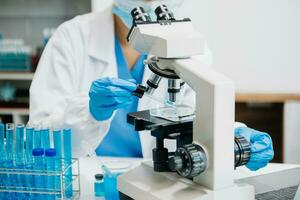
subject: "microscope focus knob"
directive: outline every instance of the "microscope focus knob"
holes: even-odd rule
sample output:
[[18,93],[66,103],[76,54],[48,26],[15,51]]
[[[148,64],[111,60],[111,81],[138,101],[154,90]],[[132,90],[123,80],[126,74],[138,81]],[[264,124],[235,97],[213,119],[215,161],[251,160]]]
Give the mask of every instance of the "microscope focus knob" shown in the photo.
[[203,149],[199,145],[193,144],[189,144],[181,147],[176,150],[175,155],[169,158],[169,166],[170,170],[175,171],[181,176],[184,177],[189,178],[193,178],[204,172],[207,166],[207,158],[205,153]]

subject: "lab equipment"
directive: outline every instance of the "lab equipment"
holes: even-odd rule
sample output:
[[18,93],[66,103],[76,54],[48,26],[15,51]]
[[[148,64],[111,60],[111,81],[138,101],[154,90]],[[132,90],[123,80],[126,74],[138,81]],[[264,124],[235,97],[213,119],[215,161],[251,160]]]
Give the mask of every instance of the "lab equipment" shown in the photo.
[[15,152],[14,137],[14,124],[9,123],[9,124],[6,125],[6,148],[7,158],[8,162],[10,162],[12,166],[13,164]]
[[5,127],[3,123],[0,123],[0,166],[1,164],[5,159],[5,138],[4,140],[5,132]]
[[119,193],[117,187],[117,177],[121,174],[117,172],[117,173],[112,172],[104,165],[102,165],[102,169],[104,172],[104,183],[105,199],[109,199],[116,200],[120,199]]
[[0,100],[5,101],[3,102],[8,102],[14,99],[15,99],[16,91],[16,87],[12,84],[9,82],[4,82],[4,83],[0,85]]
[[[74,199],[79,199],[79,165],[77,159],[72,159],[71,148],[71,131],[67,129],[64,132],[64,140],[66,143],[66,148],[63,149],[67,159],[62,158],[61,148],[58,148],[60,153],[60,158],[56,160],[56,150],[51,148],[44,151],[43,148],[33,148],[33,139],[34,129],[30,127],[26,127],[26,135],[24,139],[24,124],[17,124],[15,127],[14,124],[6,124],[6,134],[7,142],[5,146],[4,124],[0,124],[0,145],[3,142],[0,158],[0,198],[3,199],[30,199],[29,200],[45,198],[51,200],[71,198]],[[63,137],[61,131],[58,131],[60,137]],[[25,148],[24,146],[24,142],[26,142]],[[60,187],[56,187],[57,183]],[[8,156],[6,154],[10,152]]]
[[41,130],[38,128],[34,128],[33,135],[34,136],[33,141],[33,145],[34,143],[33,147],[36,148],[42,148],[42,137]]
[[18,124],[16,127],[16,165],[24,165],[24,124]]
[[5,71],[28,71],[30,70],[31,60],[31,52],[32,52],[30,47],[24,44],[24,40],[20,39],[3,39],[1,40],[0,41],[0,70]]
[[[141,53],[155,56],[145,62],[152,73],[145,86],[139,86],[136,96],[141,97],[146,93],[151,95],[159,86],[161,79],[168,79],[168,101],[173,102],[177,106],[177,96],[181,91],[184,81],[196,92],[196,108],[194,116],[190,119],[172,120],[161,117],[151,116],[149,110],[128,114],[126,121],[134,126],[136,131],[150,130],[152,136],[156,138],[156,146],[153,150],[153,162],[147,162],[118,177],[118,188],[121,193],[133,199],[139,199],[146,196],[150,199],[163,199],[168,197],[174,199],[219,199],[254,199],[254,190],[252,185],[234,182],[234,168],[247,164],[251,155],[249,142],[242,136],[234,137],[234,85],[232,81],[217,72],[213,68],[207,67],[191,56],[204,53],[204,41],[201,35],[195,31],[189,18],[177,20],[172,12],[164,4],[154,9],[158,21],[149,21],[143,8],[136,8],[132,10],[133,24],[127,38],[130,45]],[[164,143],[164,139],[174,139],[177,145],[175,152],[169,152]],[[184,177],[190,180],[186,182],[178,181],[178,177],[169,172],[176,172],[180,177]],[[151,187],[150,193],[148,187],[160,185],[163,181],[164,189]],[[200,189],[195,191],[194,186]],[[191,184],[191,180],[196,184]],[[176,47],[180,44],[180,48]]]
[[274,155],[272,141],[271,137],[266,133],[261,132],[245,127],[239,127],[235,129],[235,135],[244,137],[251,145],[250,151],[251,155],[251,157],[249,161],[246,165],[247,167],[253,171],[254,171],[266,166],[270,160],[272,160]]
[[[58,172],[59,171],[62,169],[62,134],[60,129],[54,129],[53,131],[53,135],[54,147],[56,151],[56,156],[57,158],[55,164],[55,168]],[[61,190],[61,186],[59,177],[56,177],[55,180],[55,186],[57,190]]]
[[[52,173],[56,172],[55,171],[55,166],[56,154],[56,150],[54,149],[46,149],[45,152],[45,163],[47,172]],[[53,176],[47,176],[46,179],[46,183],[47,189],[54,191],[55,189],[55,177]],[[54,194],[48,194],[46,197],[47,200],[55,200],[55,198],[56,198]]]
[[[44,149],[40,148],[34,148],[32,152],[32,154],[34,158],[34,168],[32,168],[38,172],[42,173],[44,169]],[[39,175],[34,177],[34,187],[37,188],[41,188],[45,189],[45,177],[43,175]],[[35,197],[36,199],[40,199],[44,197],[44,195],[38,194],[36,194]]]
[[99,121],[106,120],[112,116],[113,112],[117,109],[122,108],[126,106],[132,102],[132,96],[133,98],[132,91],[136,90],[137,84],[136,86],[135,80],[123,80],[115,78],[110,78],[106,77],[106,78],[99,79],[93,82],[90,89],[89,93],[90,101],[89,100],[90,107],[90,111],[94,118]]
[[96,197],[104,197],[105,193],[104,192],[104,179],[103,181],[104,175],[102,174],[96,174],[95,176],[94,189],[94,193]]
[[[64,161],[64,165],[67,166],[71,165],[72,159],[72,139],[71,141],[72,134],[71,129],[63,129],[63,145]],[[71,167],[67,170],[66,174],[65,183],[66,193],[66,197],[68,198],[72,197],[73,193],[72,178],[72,167]]]
[[33,164],[33,158],[32,154],[33,146],[33,133],[34,131],[32,127],[27,126],[26,129],[26,134],[25,132],[26,136],[25,151],[26,164],[29,165]]

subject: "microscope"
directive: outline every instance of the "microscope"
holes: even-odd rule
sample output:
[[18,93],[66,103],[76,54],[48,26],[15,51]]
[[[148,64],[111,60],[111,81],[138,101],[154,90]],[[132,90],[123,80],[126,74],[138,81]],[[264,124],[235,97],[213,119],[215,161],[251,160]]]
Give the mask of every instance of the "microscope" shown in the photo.
[[[167,6],[161,5],[155,9],[156,20],[151,19],[149,14],[140,6],[132,10],[133,24],[128,35],[127,39],[131,46],[141,53],[152,56],[145,62],[152,73],[145,86],[139,85],[134,94],[142,99],[145,94],[151,95],[159,86],[162,79],[168,79],[168,101],[172,105],[161,109],[162,115],[153,115],[151,109],[128,114],[127,122],[135,127],[137,131],[149,130],[152,136],[156,138],[156,146],[153,150],[153,161],[146,162],[118,177],[118,189],[125,199],[159,200],[163,199],[208,200],[222,200],[226,199],[237,200],[254,200],[254,187],[248,184],[236,182],[233,177],[235,168],[246,164],[250,157],[250,145],[244,137],[234,137],[234,116],[235,94],[233,81],[197,60],[196,56],[204,53],[204,39],[194,28],[189,18],[177,19]],[[184,84],[188,85],[196,92],[196,103],[195,108],[191,113],[187,113],[188,105],[176,105],[177,99]],[[176,151],[170,152],[164,145],[164,139],[176,140]],[[163,115],[170,110],[174,110],[175,119]]]

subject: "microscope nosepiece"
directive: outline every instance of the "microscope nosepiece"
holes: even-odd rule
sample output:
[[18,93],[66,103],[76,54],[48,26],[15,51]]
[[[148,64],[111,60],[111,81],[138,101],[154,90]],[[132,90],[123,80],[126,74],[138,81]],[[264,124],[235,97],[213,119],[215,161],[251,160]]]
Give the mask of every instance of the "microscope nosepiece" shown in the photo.
[[145,11],[142,7],[138,7],[134,8],[131,12],[131,15],[133,19],[134,22],[151,22],[151,19],[148,13],[146,12]]
[[158,6],[155,10],[155,13],[157,17],[158,22],[160,20],[175,20],[175,18],[173,12],[170,11],[166,5],[160,5],[162,6]]

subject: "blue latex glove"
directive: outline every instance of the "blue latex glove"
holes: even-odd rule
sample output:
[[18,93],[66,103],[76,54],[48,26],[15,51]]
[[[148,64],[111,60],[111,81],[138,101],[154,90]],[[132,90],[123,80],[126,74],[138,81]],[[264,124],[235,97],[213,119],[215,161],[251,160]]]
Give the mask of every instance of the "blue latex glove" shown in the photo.
[[89,103],[90,112],[96,120],[101,121],[109,119],[112,115],[115,110],[123,108],[132,103],[133,97],[132,93],[137,87],[136,81],[133,79],[125,80],[114,78],[105,77],[100,79],[95,80],[92,84],[89,93],[90,98]]
[[272,141],[271,137],[266,133],[257,131],[253,129],[245,127],[240,127],[235,129],[235,135],[238,136],[242,136],[250,143],[251,149],[251,154],[249,162],[245,166],[252,171],[255,171],[266,166],[273,158],[274,154],[273,148]]

